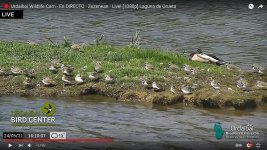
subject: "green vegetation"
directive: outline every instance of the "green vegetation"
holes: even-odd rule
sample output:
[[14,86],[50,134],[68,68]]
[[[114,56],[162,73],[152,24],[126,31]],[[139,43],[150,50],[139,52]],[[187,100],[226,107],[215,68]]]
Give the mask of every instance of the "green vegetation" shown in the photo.
[[[0,94],[14,95],[15,94],[27,96],[72,96],[92,94],[98,94],[113,97],[120,100],[141,101],[148,101],[157,104],[172,104],[178,102],[184,102],[207,107],[223,107],[234,106],[235,108],[254,107],[263,101],[266,102],[266,90],[255,86],[257,80],[266,82],[267,79],[266,72],[262,74],[251,72],[228,70],[224,67],[211,64],[190,61],[187,57],[180,53],[163,50],[149,49],[140,48],[138,34],[136,34],[129,46],[121,47],[115,47],[101,42],[103,37],[101,36],[96,39],[96,44],[73,47],[69,39],[64,38],[64,43],[60,45],[56,45],[50,39],[50,43],[39,44],[16,42],[0,42],[0,69],[5,69],[9,70],[13,66],[26,70],[31,69],[36,69],[36,78],[33,79],[36,86],[31,89],[25,87],[22,83],[26,77],[22,75],[15,76],[11,75],[7,76],[0,76]],[[60,59],[61,63],[72,66],[74,69],[73,75],[80,73],[86,79],[86,83],[81,85],[64,86],[61,79],[62,75],[61,71],[55,74],[49,71],[50,64],[52,59]],[[95,83],[88,81],[88,73],[94,71],[96,62],[100,62],[104,72],[100,74],[102,78],[107,74],[115,79],[115,84],[107,84],[103,80]],[[156,92],[141,85],[142,78],[149,82],[156,81],[165,90],[161,92]],[[249,89],[245,91],[236,87],[236,82],[240,77],[245,78],[248,82]],[[49,77],[57,82],[55,87],[44,87],[40,81],[45,77]],[[198,85],[193,94],[187,95],[182,93],[181,88],[185,86],[191,86],[194,84]],[[197,73],[187,72],[182,69],[183,64],[187,64],[197,69]],[[220,89],[214,89],[211,85],[211,78],[219,83]],[[174,64],[178,66],[179,70],[166,70],[169,64]],[[155,69],[144,69],[144,63],[152,64]],[[172,84],[176,92],[171,92],[170,88]]]
[[[184,63],[197,67],[206,69],[210,67],[210,71],[216,73],[223,71],[223,69],[214,65],[195,62],[190,61],[185,57],[179,53],[162,51],[163,50],[149,50],[141,48],[122,47],[119,48],[104,44],[92,45],[87,45],[78,50],[72,49],[66,40],[62,45],[41,44],[31,45],[26,43],[10,42],[0,42],[0,66],[3,68],[9,68],[13,66],[19,67],[23,69],[28,68],[32,68],[36,70],[40,79],[43,76],[53,76],[53,74],[48,71],[50,60],[54,58],[58,58],[65,64],[72,65],[74,68],[74,73],[80,73],[87,76],[87,72],[92,72],[94,69],[95,62],[100,62],[104,70],[103,74],[107,73],[111,75],[115,78],[123,80],[122,78],[127,76],[129,80],[134,80],[133,77],[145,77],[157,80],[162,76],[174,75],[174,74],[163,69],[168,66],[169,63],[175,64],[181,67]],[[153,64],[155,68],[154,70],[145,70],[143,65],[147,62]],[[56,79],[61,79],[61,77],[59,78],[55,76]]]

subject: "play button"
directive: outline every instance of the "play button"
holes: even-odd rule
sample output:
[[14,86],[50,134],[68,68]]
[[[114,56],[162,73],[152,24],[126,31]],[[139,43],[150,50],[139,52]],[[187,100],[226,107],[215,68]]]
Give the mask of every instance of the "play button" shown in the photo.
[[9,143],[8,146],[8,148],[12,147],[12,144]]

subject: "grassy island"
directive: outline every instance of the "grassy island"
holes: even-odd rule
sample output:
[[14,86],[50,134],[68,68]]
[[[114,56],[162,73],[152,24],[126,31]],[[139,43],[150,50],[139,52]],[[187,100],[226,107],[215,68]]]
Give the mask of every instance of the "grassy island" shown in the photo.
[[[1,71],[0,92],[1,95],[40,96],[75,96],[95,94],[113,97],[120,101],[149,102],[156,104],[168,105],[180,102],[206,107],[219,108],[230,108],[241,109],[251,107],[255,107],[267,101],[267,90],[256,86],[257,81],[267,82],[267,78],[266,71],[260,74],[252,71],[229,70],[222,66],[190,61],[184,54],[160,50],[129,47],[115,47],[110,45],[104,44],[77,46],[72,46],[66,43],[61,45],[49,44],[39,44],[16,42],[0,42],[0,43],[0,67]],[[48,69],[53,59],[59,59],[61,64],[70,65],[74,68],[71,77],[74,84],[67,86],[63,84],[62,77],[63,74],[59,66],[57,73],[53,73]],[[95,65],[98,61],[104,70],[99,75],[100,81],[90,81],[87,74],[95,71]],[[150,82],[155,82],[160,85],[162,90],[158,91],[145,87],[141,84],[142,80],[146,80],[150,84]],[[25,72],[32,69],[36,70],[31,77],[31,82],[33,86],[29,87],[24,86]],[[237,87],[235,82],[241,77],[247,80],[249,89],[244,90]],[[45,76],[55,81],[55,85],[51,87],[47,87],[42,84],[42,80]],[[76,84],[74,78],[76,74],[80,74],[85,80],[85,84]],[[181,90],[184,86],[196,86],[190,94],[184,94]],[[24,72],[15,75],[9,72],[11,67],[21,68]],[[185,64],[189,65],[196,69],[194,73],[185,71],[182,66]],[[220,85],[220,89],[214,89],[210,83],[210,79],[214,79]],[[107,74],[113,78],[114,82],[108,84],[104,79]],[[146,62],[154,66],[150,69],[145,69],[144,65]],[[177,68],[168,68],[170,63],[179,67]],[[170,88],[172,85],[175,92],[171,92]]]

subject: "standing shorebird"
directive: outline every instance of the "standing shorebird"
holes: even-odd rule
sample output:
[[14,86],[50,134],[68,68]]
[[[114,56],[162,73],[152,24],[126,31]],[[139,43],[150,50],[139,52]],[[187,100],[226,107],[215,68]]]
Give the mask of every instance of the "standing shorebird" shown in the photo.
[[152,86],[149,85],[146,80],[142,80],[141,84],[147,89],[152,89]]
[[217,90],[221,88],[220,87],[218,83],[216,83],[214,79],[211,79],[211,83],[210,83],[213,88]]
[[98,72],[92,72],[87,74],[90,76],[88,76],[90,81],[95,81],[95,82],[100,80],[100,78],[97,73]]
[[72,71],[73,71],[73,67],[69,65],[68,66],[63,64],[62,63],[61,67],[63,74],[70,75],[71,75]]
[[37,43],[33,41],[28,41],[26,42],[30,45],[36,45]]
[[74,43],[76,44],[72,44],[71,47],[73,49],[78,50],[82,48],[85,44],[86,43],[80,44]]
[[49,77],[45,77],[42,79],[42,84],[43,82],[44,86],[52,87],[50,86],[55,86],[56,85],[55,81],[51,80]]
[[199,88],[199,85],[198,84],[194,84],[190,87],[195,90]]
[[14,74],[12,73],[11,70],[3,68],[0,68],[0,76],[6,76]]
[[253,64],[252,66],[252,70],[255,72],[262,74],[263,74],[263,72],[264,68],[258,64]]
[[266,89],[267,87],[267,83],[262,81],[258,81],[257,80],[256,85],[258,88],[262,88]]
[[233,64],[227,63],[225,64],[227,69],[229,70],[233,70],[240,71],[241,69],[237,66]]
[[51,71],[53,73],[57,73],[58,71],[56,67],[54,67],[56,66],[52,64],[51,66],[50,64],[49,71]]
[[18,75],[23,74],[23,70],[17,67],[12,66],[10,70],[13,75]]
[[181,87],[181,91],[185,94],[192,94],[192,88],[189,86],[184,86],[182,89]]
[[183,69],[187,72],[192,72],[193,68],[189,65],[185,64],[183,65]]
[[188,82],[192,79],[189,77],[185,76],[183,79],[184,81]]
[[105,77],[105,81],[108,83],[114,83],[114,80],[110,75],[106,75]]
[[145,65],[145,69],[148,70],[154,69],[154,66],[153,65],[146,62]]
[[61,78],[65,86],[66,85],[72,85],[73,84],[70,77],[69,77],[65,74],[63,74],[62,78]]
[[191,74],[194,75],[200,72],[200,69],[194,68],[191,70]]
[[176,71],[180,69],[179,68],[177,65],[173,64],[168,64],[168,68],[167,69],[172,71]]
[[100,62],[96,62],[95,66],[94,69],[95,67],[95,72],[99,73],[103,72],[103,69],[101,65],[100,66]]
[[159,90],[161,88],[156,84],[158,83],[154,82],[152,84],[152,88],[155,89]]
[[36,77],[36,73],[35,69],[28,69],[24,71],[25,76],[31,78],[35,78]]
[[31,80],[32,79],[28,77],[27,76],[23,82],[23,85],[27,88],[33,88],[34,86]]
[[243,89],[247,88],[247,82],[242,78],[240,78],[236,83],[237,87],[241,89]]
[[176,92],[174,86],[171,86],[170,89],[170,90],[174,95]]
[[152,89],[153,87],[154,91],[158,92],[163,91],[163,88],[155,82],[152,83]]
[[78,73],[75,77],[75,81],[79,84],[83,84],[85,82],[81,75],[79,74]]
[[55,67],[60,67],[61,62],[60,59],[55,58],[51,59],[51,63],[50,61],[51,65],[57,66]]
[[1,68],[0,69],[0,75],[5,75],[6,71],[5,69]]

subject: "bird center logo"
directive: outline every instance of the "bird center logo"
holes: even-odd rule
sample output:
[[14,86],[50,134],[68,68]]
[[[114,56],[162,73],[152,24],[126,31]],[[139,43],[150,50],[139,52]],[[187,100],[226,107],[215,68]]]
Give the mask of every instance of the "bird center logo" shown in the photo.
[[41,110],[44,116],[52,116],[55,112],[56,110],[54,104],[53,104],[49,102],[45,103],[44,103],[41,108]]

